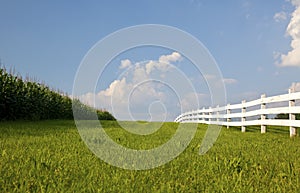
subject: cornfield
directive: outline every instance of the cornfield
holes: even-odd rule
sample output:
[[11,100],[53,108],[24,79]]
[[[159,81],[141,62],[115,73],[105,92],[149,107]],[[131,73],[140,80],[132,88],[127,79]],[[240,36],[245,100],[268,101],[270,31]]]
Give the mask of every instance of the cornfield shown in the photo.
[[97,110],[83,104],[77,99],[72,99],[65,94],[53,91],[47,85],[35,82],[24,80],[19,76],[16,76],[12,73],[8,73],[5,68],[0,68],[0,120],[37,120],[60,119],[73,119],[72,104],[75,111],[80,112],[75,114],[79,114],[81,119],[87,119],[91,118],[93,113],[97,112],[99,119],[114,120],[113,116],[107,112]]

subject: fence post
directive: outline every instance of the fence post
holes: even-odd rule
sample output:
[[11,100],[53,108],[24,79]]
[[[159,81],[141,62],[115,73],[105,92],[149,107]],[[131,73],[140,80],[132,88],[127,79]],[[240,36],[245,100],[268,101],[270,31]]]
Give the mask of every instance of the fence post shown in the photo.
[[[262,121],[261,126],[261,133],[266,133],[266,125],[263,124],[264,120],[266,120],[266,115],[265,114],[261,114],[261,123]],[[266,109],[266,103],[262,102],[261,105],[261,110]],[[261,95],[261,100],[263,100],[263,98],[266,98],[266,94],[262,94],[264,95]]]
[[[230,108],[230,104],[227,104],[226,114],[229,115],[230,115],[231,111]],[[227,129],[229,129],[229,124],[228,123],[231,122],[231,118],[227,117],[227,125]]]
[[200,123],[201,122],[200,115],[200,109],[197,109],[196,112],[196,117],[197,123]]
[[217,117],[216,120],[218,125],[220,125],[219,121],[220,122],[219,114],[220,115],[219,109],[219,105],[217,105],[216,109],[217,107],[217,114],[216,112]]
[[[292,126],[290,126],[290,137],[292,137],[296,136],[296,128]],[[295,114],[291,113],[289,113],[289,118],[291,124],[295,119]],[[295,105],[295,100],[289,100],[289,108],[294,107]],[[289,89],[289,94],[293,93],[294,91],[294,89]]]
[[212,113],[212,107],[209,107],[209,124],[211,124],[212,118],[211,119]]
[[245,120],[246,122],[246,117],[244,115],[246,112],[246,107],[244,107],[244,103],[246,103],[246,100],[243,100],[242,103],[242,109],[241,113],[242,111],[242,116],[241,120],[242,124],[241,129],[242,132],[246,132],[246,127],[244,125]]
[[195,120],[195,111],[193,109],[191,112],[191,121],[194,122]]
[[203,123],[205,123],[205,107],[203,107],[203,109],[201,110],[203,110],[202,114],[203,116],[202,121],[203,119]]

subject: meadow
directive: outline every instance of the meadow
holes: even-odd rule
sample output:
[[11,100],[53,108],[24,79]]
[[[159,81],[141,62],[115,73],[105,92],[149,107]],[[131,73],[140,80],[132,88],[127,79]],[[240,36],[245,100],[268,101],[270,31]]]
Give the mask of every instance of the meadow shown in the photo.
[[[288,134],[288,128],[282,127],[268,127],[267,134],[260,134],[260,127],[248,127],[248,132],[244,133],[240,132],[239,128],[222,129],[219,137],[213,147],[205,155],[199,156],[199,147],[208,125],[199,124],[196,134],[187,149],[179,156],[165,165],[149,170],[142,170],[138,171],[122,169],[109,165],[94,155],[87,147],[80,137],[73,121],[69,120],[47,120],[43,121],[10,121],[0,122],[0,192],[300,192],[300,141],[299,137],[290,138]],[[177,127],[177,123],[166,123],[156,132],[148,136],[142,136],[131,134],[119,127],[115,121],[102,121],[106,131],[112,139],[125,146],[138,149],[148,149],[162,144],[172,137]]]

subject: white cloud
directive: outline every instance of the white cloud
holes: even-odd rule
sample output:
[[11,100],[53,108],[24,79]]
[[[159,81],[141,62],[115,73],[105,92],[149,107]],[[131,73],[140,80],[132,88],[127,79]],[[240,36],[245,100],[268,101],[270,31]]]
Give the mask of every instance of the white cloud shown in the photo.
[[[190,91],[187,78],[186,78],[170,63],[180,61],[182,57],[179,53],[173,52],[173,54],[160,56],[158,60],[151,60],[147,62],[138,62],[133,64],[129,59],[122,60],[119,68],[122,69],[130,67],[127,72],[118,79],[113,81],[107,88],[97,93],[87,93],[79,97],[80,100],[88,105],[107,110],[113,113],[116,118],[122,120],[131,120],[133,115],[134,120],[153,120],[151,121],[159,120],[166,115],[168,120],[172,121],[180,110],[173,104],[177,104],[180,99],[178,98],[177,94],[182,92],[181,96]],[[162,112],[163,108],[158,104],[164,104],[168,112],[163,115]],[[187,100],[186,102],[192,102]]]
[[280,22],[286,20],[287,18],[287,13],[283,11],[276,13],[275,14],[273,17],[276,22]]
[[156,68],[157,62],[155,61],[151,61],[153,60],[149,61],[146,65],[146,73],[149,74],[153,71],[151,70],[154,70],[155,66]]
[[139,65],[141,64],[136,64],[134,69],[130,72],[132,75],[132,82],[134,83],[138,83],[142,81],[143,80],[149,79],[148,78],[149,76],[146,71],[144,67],[145,66]]
[[288,36],[290,36],[292,38],[291,43],[291,47],[293,49],[286,54],[281,54],[280,59],[281,60],[277,62],[278,65],[283,67],[290,66],[296,66],[300,67],[300,20],[300,0],[291,0],[291,2],[295,7],[296,8],[294,12],[293,11],[292,16],[286,31]]
[[91,106],[91,107],[95,107],[94,103],[95,99],[95,94],[90,92],[83,95],[75,97],[73,95],[72,98],[76,98],[78,99],[85,104]]
[[163,55],[159,58],[159,62],[162,63],[169,64],[171,62],[176,62],[181,60],[182,59],[181,55],[177,52],[174,52],[170,55]]
[[107,89],[99,92],[98,94],[101,95],[108,97],[114,96],[113,95],[115,90],[118,90],[118,95],[122,97],[123,97],[124,93],[124,88],[129,86],[126,82],[126,78],[122,78],[121,80],[114,80]]
[[154,70],[157,69],[157,70],[166,71],[172,66],[168,65],[172,62],[177,62],[181,60],[182,60],[182,56],[177,52],[173,52],[172,54],[168,55],[164,55],[160,56],[158,61],[156,61],[150,60],[146,65],[146,73],[149,74]]
[[130,67],[132,64],[130,60],[128,59],[124,59],[126,60],[122,60],[121,63],[120,67],[118,68],[122,69]]
[[300,90],[300,82],[294,82],[296,83],[292,83],[292,86],[291,84],[290,89],[292,89],[297,92],[299,92]]
[[233,84],[237,83],[237,80],[232,78],[224,78],[223,81],[225,84]]

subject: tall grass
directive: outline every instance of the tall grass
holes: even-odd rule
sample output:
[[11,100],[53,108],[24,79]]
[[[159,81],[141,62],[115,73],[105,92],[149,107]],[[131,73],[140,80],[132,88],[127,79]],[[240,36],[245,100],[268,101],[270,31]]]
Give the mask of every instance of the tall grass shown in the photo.
[[[226,192],[240,192],[244,193],[253,192],[300,192],[300,138],[291,138],[284,132],[288,132],[288,128],[273,128],[282,131],[277,133],[271,132],[261,135],[259,127],[252,127],[251,132],[243,133],[233,128],[222,130],[214,146],[204,155],[199,156],[199,148],[208,126],[200,124],[194,138],[186,150],[175,159],[164,165],[150,170],[134,171],[121,169],[110,165],[95,156],[86,146],[79,135],[73,121],[56,120],[54,121],[42,121],[32,122],[26,121],[0,122],[0,192],[144,192]],[[151,149],[162,145],[172,137],[177,128],[177,123],[164,123],[158,131],[148,136],[132,134],[118,126],[118,122],[102,121],[101,123],[112,140],[125,147],[136,149]]]

